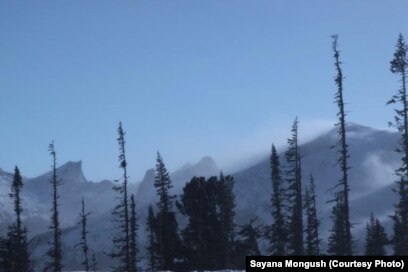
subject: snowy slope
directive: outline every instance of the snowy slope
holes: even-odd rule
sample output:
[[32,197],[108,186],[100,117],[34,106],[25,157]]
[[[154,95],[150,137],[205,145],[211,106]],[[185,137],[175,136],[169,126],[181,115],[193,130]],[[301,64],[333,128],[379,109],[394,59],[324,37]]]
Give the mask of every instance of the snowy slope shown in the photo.
[[[399,156],[394,151],[398,145],[399,135],[388,131],[377,130],[356,124],[349,124],[347,127],[350,156],[349,164],[351,168],[349,172],[350,182],[350,198],[351,220],[355,225],[354,230],[356,238],[361,239],[361,228],[364,228],[371,210],[388,225],[389,216],[392,212],[392,208],[395,201],[395,194],[391,191],[395,180],[393,174],[400,161]],[[321,229],[323,237],[327,237],[331,224],[330,216],[331,204],[326,203],[333,198],[332,189],[341,176],[339,167],[336,163],[338,155],[336,148],[331,148],[337,141],[336,128],[327,133],[307,143],[300,146],[302,161],[302,176],[304,186],[309,182],[309,177],[312,173],[315,180],[317,196],[317,203],[320,211],[319,215],[322,222]],[[272,220],[270,213],[270,199],[272,188],[270,176],[269,158],[266,158],[259,163],[234,175],[236,183],[235,190],[237,200],[237,218],[239,223],[244,223],[250,218],[258,217],[258,222],[270,224]],[[279,156],[284,167],[284,151]]]

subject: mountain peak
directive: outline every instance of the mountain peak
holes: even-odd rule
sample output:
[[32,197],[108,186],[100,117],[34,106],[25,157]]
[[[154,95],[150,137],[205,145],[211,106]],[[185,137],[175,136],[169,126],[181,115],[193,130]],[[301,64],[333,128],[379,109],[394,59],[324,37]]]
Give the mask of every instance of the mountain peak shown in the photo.
[[[82,166],[82,161],[80,161],[74,162],[70,161],[66,163],[57,168],[57,175],[58,179],[62,180],[63,184],[82,183],[87,181],[83,173]],[[51,181],[52,171],[50,171],[46,173],[31,180],[35,183],[42,183],[47,184]]]
[[209,170],[218,169],[216,162],[210,157],[208,156],[204,156],[203,158],[194,165],[192,167],[198,168],[202,168],[201,167]]
[[[360,124],[352,122],[347,122],[346,124],[346,128],[347,138],[350,139],[362,139],[369,138],[376,134],[376,133],[383,132],[385,131],[381,130],[370,127]],[[335,126],[334,128],[329,131],[326,135],[327,135],[331,138],[337,139],[338,137],[338,126]]]
[[207,176],[218,175],[219,173],[219,169],[216,163],[211,157],[207,156],[203,157],[201,160],[196,163],[192,165],[189,165],[189,167],[184,167],[172,173],[172,177],[177,179],[183,177],[187,177],[187,175],[190,179],[192,176]]
[[68,161],[68,162],[57,168],[57,173],[59,177],[63,179],[63,181],[68,183],[75,182],[85,182],[87,181],[83,173],[82,166],[82,161],[72,162],[74,161]]

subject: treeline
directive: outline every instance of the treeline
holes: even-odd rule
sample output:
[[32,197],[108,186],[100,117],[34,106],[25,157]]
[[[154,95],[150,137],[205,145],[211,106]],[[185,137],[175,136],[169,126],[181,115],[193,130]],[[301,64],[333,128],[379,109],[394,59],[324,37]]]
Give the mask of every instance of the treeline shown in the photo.
[[[218,177],[194,177],[184,185],[182,194],[177,197],[171,193],[172,183],[161,154],[157,153],[154,184],[158,198],[158,203],[152,203],[145,212],[147,218],[145,222],[139,222],[136,206],[135,196],[128,191],[128,181],[125,132],[120,122],[118,127],[119,165],[123,175],[114,188],[118,195],[118,204],[112,211],[112,219],[117,225],[117,232],[112,239],[113,250],[106,255],[112,258],[111,271],[142,272],[141,266],[148,271],[173,270],[178,271],[236,269],[244,269],[245,255],[321,255],[326,254],[342,256],[355,254],[355,244],[351,232],[349,201],[350,186],[349,181],[349,153],[347,141],[346,115],[343,82],[344,78],[337,36],[333,36],[332,46],[335,69],[335,103],[338,109],[338,140],[334,148],[338,150],[337,162],[342,174],[332,190],[332,227],[327,242],[327,248],[323,249],[319,228],[320,222],[317,214],[315,185],[313,175],[307,182],[303,181],[301,152],[298,142],[298,119],[294,119],[283,164],[273,143],[270,158],[271,182],[270,213],[273,220],[272,225],[259,225],[256,218],[251,218],[245,225],[236,225],[235,218],[234,178],[230,175],[224,176],[222,171]],[[366,255],[383,255],[387,253],[385,246],[392,245],[394,255],[408,255],[408,106],[406,84],[408,61],[407,56],[408,46],[400,34],[390,68],[391,72],[399,76],[401,87],[387,103],[395,105],[395,120],[390,124],[399,130],[401,137],[397,151],[401,154],[401,165],[396,171],[397,178],[395,191],[398,197],[394,213],[390,216],[393,221],[393,234],[387,235],[379,220],[371,213],[367,226],[365,249]],[[0,271],[33,271],[27,246],[27,229],[22,220],[23,210],[21,196],[24,180],[16,166],[10,193],[14,206],[15,220],[9,227],[7,236],[0,239]],[[56,168],[56,152],[53,142],[48,148],[52,159],[52,173],[51,177],[52,195],[50,227],[52,238],[45,256],[47,260],[44,271],[62,271],[64,267],[61,233],[58,189],[62,181],[58,179]],[[78,243],[83,253],[83,271],[94,271],[98,270],[95,255],[88,245],[88,217],[90,213],[86,209],[86,201],[82,199],[80,218],[81,237]],[[142,257],[137,235],[142,226],[147,234],[146,254]],[[257,244],[261,240],[268,242],[267,247]],[[178,213],[184,218],[182,224],[177,220]]]

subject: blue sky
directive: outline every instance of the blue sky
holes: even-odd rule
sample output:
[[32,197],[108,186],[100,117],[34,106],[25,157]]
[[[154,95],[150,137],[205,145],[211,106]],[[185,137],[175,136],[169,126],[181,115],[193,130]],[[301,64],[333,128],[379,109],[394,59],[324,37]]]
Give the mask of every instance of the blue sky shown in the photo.
[[398,89],[398,78],[388,71],[397,37],[400,32],[407,37],[407,1],[327,1],[282,1],[223,1],[217,0],[195,1],[135,1],[0,1],[0,167],[10,172],[17,163],[25,176],[35,176],[49,170],[50,160],[47,150],[49,142],[54,139],[59,162],[82,160],[86,176],[92,180],[118,178],[116,133],[118,122],[122,121],[127,134],[129,173],[132,180],[140,180],[146,169],[154,166],[156,150],[161,152],[169,169],[173,170],[188,162],[194,162],[206,155],[212,156],[227,172],[234,165],[269,149],[271,142],[284,143],[293,119],[298,116],[301,123],[300,136],[306,139],[334,123],[336,111],[333,101],[335,86],[333,81],[334,71],[330,35],[338,33],[345,78],[345,97],[349,113],[348,120],[379,128],[386,128],[386,123],[392,119],[392,109],[384,104]]

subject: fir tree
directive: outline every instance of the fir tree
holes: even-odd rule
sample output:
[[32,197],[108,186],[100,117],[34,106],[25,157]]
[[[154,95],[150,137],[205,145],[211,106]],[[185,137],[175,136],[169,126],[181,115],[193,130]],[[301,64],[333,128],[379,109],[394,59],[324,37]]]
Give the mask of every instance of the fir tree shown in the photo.
[[136,213],[136,206],[134,196],[132,193],[130,200],[130,230],[130,265],[131,269],[130,272],[137,272],[137,257],[138,253],[137,240],[137,233],[138,227]]
[[49,146],[49,151],[52,158],[52,177],[51,182],[53,190],[53,200],[51,212],[52,212],[51,224],[49,228],[53,231],[53,240],[51,243],[51,247],[46,253],[50,260],[46,265],[45,270],[57,272],[62,271],[63,267],[62,260],[62,246],[60,225],[59,218],[59,212],[58,208],[59,206],[58,201],[59,197],[57,188],[61,185],[61,180],[58,180],[57,174],[56,163],[56,153],[53,141]]
[[120,121],[118,129],[118,137],[117,139],[119,147],[119,167],[123,170],[122,184],[113,188],[116,191],[120,194],[119,198],[120,202],[114,209],[112,213],[116,219],[114,219],[119,225],[119,233],[112,239],[115,249],[110,255],[113,259],[118,259],[119,263],[118,266],[113,268],[116,271],[125,271],[127,272],[131,270],[130,249],[130,224],[129,215],[128,192],[128,186],[127,165],[125,145],[125,132],[122,127],[122,123]]
[[301,166],[300,153],[298,143],[298,121],[296,117],[292,127],[292,136],[288,140],[288,144],[289,146],[285,154],[287,163],[286,180],[287,185],[286,192],[288,204],[288,231],[288,253],[291,255],[303,255],[304,250],[303,231],[303,214],[302,209],[303,205],[302,198]]
[[392,241],[395,255],[408,255],[408,106],[406,85],[408,62],[407,55],[408,47],[402,35],[400,34],[397,42],[396,49],[390,68],[391,72],[400,76],[401,86],[396,95],[393,96],[386,104],[400,104],[399,108],[394,109],[395,113],[395,121],[388,123],[392,126],[396,127],[401,134],[400,147],[396,151],[402,155],[402,159],[401,166],[396,171],[396,173],[399,178],[396,191],[400,200],[398,202],[395,206],[395,212],[392,217],[394,222],[394,233]]
[[158,242],[158,252],[160,269],[165,270],[171,270],[174,265],[174,261],[178,254],[179,244],[178,229],[178,225],[176,220],[175,213],[172,208],[175,196],[170,195],[169,191],[172,187],[171,180],[160,153],[157,153],[157,159],[154,185],[157,191],[159,198],[159,202],[157,203],[159,210],[157,215],[156,234]]
[[29,271],[30,267],[29,262],[29,255],[27,249],[27,232],[25,227],[23,227],[21,216],[23,211],[21,197],[21,190],[23,186],[23,180],[19,170],[16,165],[12,186],[12,191],[10,196],[14,201],[14,210],[16,218],[15,222],[9,227],[8,237],[10,248],[9,256],[10,264],[10,271],[19,272],[24,272]]
[[386,252],[385,251],[385,246],[388,242],[388,241],[384,228],[379,221],[379,220],[374,217],[373,213],[371,213],[370,219],[368,223],[366,228],[367,230],[366,242],[366,246],[365,251],[366,255],[375,256],[384,256]]
[[316,201],[315,188],[313,176],[310,176],[310,182],[309,187],[305,189],[305,203],[306,221],[307,219],[306,228],[306,252],[305,252],[307,256],[316,256],[320,254],[320,249],[319,247],[320,243],[318,230],[320,223],[317,217],[316,205]]
[[274,222],[272,225],[270,235],[270,251],[272,255],[283,256],[286,254],[286,248],[287,238],[285,218],[284,209],[284,196],[285,192],[282,186],[282,179],[280,165],[279,156],[274,145],[272,145],[272,148],[270,160],[271,171],[272,187],[272,194],[271,203],[272,215]]
[[337,211],[342,213],[341,217],[344,220],[337,223],[344,228],[344,233],[345,237],[344,242],[344,248],[345,250],[343,255],[352,255],[352,244],[351,227],[349,211],[349,190],[348,172],[349,168],[348,163],[349,156],[348,145],[346,139],[346,119],[345,121],[346,114],[344,106],[345,105],[343,97],[343,80],[344,78],[340,58],[340,52],[338,49],[338,36],[334,34],[333,39],[332,47],[334,54],[335,66],[337,74],[335,77],[335,83],[337,87],[337,91],[335,95],[335,102],[337,105],[339,110],[337,114],[339,121],[336,125],[338,128],[339,139],[337,144],[339,148],[339,155],[338,162],[340,165],[342,176],[336,187],[341,187],[342,192],[340,195],[344,198],[341,202],[342,211]]
[[87,239],[88,229],[87,231],[87,226],[89,213],[85,213],[85,203],[83,197],[81,203],[82,204],[81,209],[80,217],[80,221],[79,223],[81,227],[81,240],[79,244],[79,245],[82,249],[83,253],[83,260],[82,264],[84,268],[84,271],[90,271],[91,267],[89,260],[88,254],[89,250]]
[[153,209],[152,205],[149,205],[148,212],[146,228],[147,233],[148,237],[148,244],[147,248],[148,256],[148,270],[154,272],[157,270],[158,265],[157,261],[158,261],[157,251],[158,246],[157,239],[155,231],[156,227],[156,218]]

